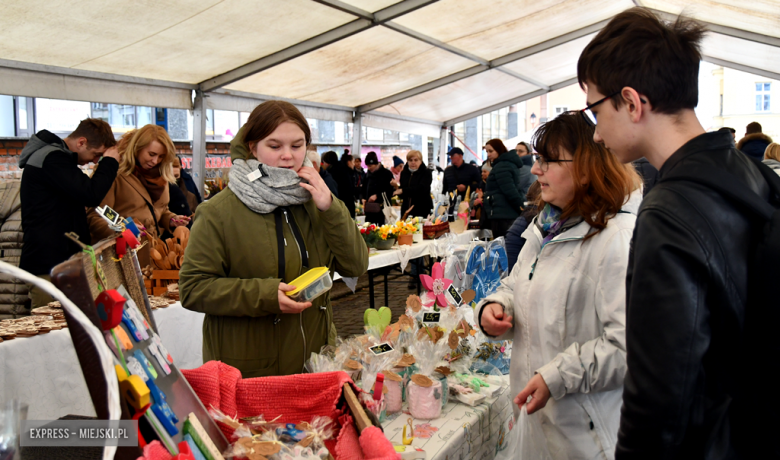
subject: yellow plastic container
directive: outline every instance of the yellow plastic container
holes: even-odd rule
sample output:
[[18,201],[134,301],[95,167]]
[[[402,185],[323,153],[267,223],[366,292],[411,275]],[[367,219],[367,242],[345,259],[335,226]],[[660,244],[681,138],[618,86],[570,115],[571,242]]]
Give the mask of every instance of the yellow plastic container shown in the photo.
[[328,291],[332,288],[332,280],[330,277],[328,267],[318,267],[310,270],[288,284],[297,288],[285,294],[296,302],[308,302],[318,297]]

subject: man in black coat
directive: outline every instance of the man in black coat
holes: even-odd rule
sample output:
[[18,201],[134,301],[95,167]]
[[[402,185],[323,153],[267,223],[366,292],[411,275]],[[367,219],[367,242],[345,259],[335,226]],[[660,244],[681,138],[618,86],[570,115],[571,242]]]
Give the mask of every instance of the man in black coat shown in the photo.
[[352,161],[351,156],[343,157],[340,162],[335,151],[327,151],[322,156],[322,167],[329,172],[336,184],[338,192],[337,197],[344,202],[352,218],[355,219],[355,197],[354,172],[351,166]]
[[[115,147],[116,141],[110,126],[105,121],[98,119],[84,119],[75,131],[63,139],[44,129],[32,136],[20,155],[19,167],[23,169],[20,193],[22,208],[22,226],[24,230],[24,244],[19,267],[43,279],[50,279],[50,271],[55,266],[81,250],[80,246],[65,237],[65,233],[72,232],[78,235],[80,242],[90,244],[91,240],[86,214],[86,207],[98,207],[112,185],[119,167],[119,153]],[[36,287],[31,287],[32,308],[45,305],[51,298]],[[86,176],[79,166],[100,161],[91,177]]]
[[464,162],[463,157],[463,152],[460,148],[456,147],[447,152],[451,159],[452,164],[445,169],[443,178],[442,189],[444,193],[456,192],[457,195],[464,197],[466,191],[470,188],[472,193],[476,190],[481,182],[481,173],[478,167]]
[[700,45],[706,27],[688,19],[666,24],[648,9],[634,8],[616,15],[583,51],[578,63],[578,80],[587,93],[588,108],[582,112],[595,127],[594,141],[601,142],[624,164],[645,157],[658,171],[659,180],[640,206],[629,254],[626,293],[626,364],[620,424],[615,459],[686,459],[777,458],[775,397],[759,397],[763,383],[750,372],[771,366],[771,350],[747,348],[750,338],[744,331],[747,307],[770,308],[778,305],[748,305],[752,246],[764,228],[738,204],[712,189],[687,180],[663,180],[670,175],[694,175],[708,169],[731,177],[731,186],[739,184],[758,199],[768,199],[769,187],[757,164],[735,149],[731,133],[706,133],[694,113],[698,100]]

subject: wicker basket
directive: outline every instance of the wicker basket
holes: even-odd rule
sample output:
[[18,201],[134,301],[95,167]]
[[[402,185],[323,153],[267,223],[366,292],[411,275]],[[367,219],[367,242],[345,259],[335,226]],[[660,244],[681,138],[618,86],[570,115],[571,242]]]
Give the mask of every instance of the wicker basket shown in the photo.
[[423,226],[423,233],[424,239],[434,239],[439,237],[449,232],[449,222],[444,222],[439,224],[433,225],[427,225]]

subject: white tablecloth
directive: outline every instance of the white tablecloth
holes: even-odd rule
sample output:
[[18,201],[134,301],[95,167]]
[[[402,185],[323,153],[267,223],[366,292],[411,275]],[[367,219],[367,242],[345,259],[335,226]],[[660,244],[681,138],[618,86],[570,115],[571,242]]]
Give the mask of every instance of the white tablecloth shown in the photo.
[[[422,242],[416,243],[411,246],[401,246],[395,245],[391,249],[380,251],[372,248],[369,254],[369,262],[368,271],[384,267],[395,265],[401,263],[402,259],[410,260],[429,255],[436,255],[435,250],[436,240],[423,240]],[[456,244],[466,244],[471,241],[478,235],[478,230],[468,230],[463,233],[456,235]],[[334,281],[342,278],[337,272],[334,277]]]
[[[28,420],[53,420],[69,414],[96,416],[68,329],[63,329],[29,338],[18,338],[0,343],[0,402],[12,399],[18,399],[29,405]],[[181,370],[202,366],[202,324],[204,315],[186,310],[178,302],[168,307],[152,311],[163,343]]]
[[[506,448],[506,436],[511,425],[512,409],[511,397],[508,387],[509,377],[505,376],[506,385],[497,397],[490,398],[484,403],[474,407],[452,401],[452,396],[442,411],[441,417],[432,421],[413,420],[416,435],[411,445],[426,452],[428,460],[483,459],[493,459],[498,451]],[[403,427],[412,416],[408,413],[405,402],[403,411],[392,415],[383,424],[385,435],[392,441],[398,444],[402,443]],[[411,435],[407,428],[407,436]]]

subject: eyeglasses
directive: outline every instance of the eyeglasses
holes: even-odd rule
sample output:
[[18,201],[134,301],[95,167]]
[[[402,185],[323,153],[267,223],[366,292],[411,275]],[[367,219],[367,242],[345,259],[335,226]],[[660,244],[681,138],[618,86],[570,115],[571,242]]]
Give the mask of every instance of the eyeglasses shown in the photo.
[[534,160],[538,163],[540,168],[543,172],[547,172],[549,167],[549,163],[556,163],[573,162],[573,160],[557,159],[556,160],[550,159],[546,159],[540,155],[534,155]]
[[[597,125],[597,118],[595,113],[593,113],[591,109],[597,106],[607,100],[621,93],[622,89],[614,93],[586,106],[587,107],[579,111],[588,124],[594,127]],[[640,98],[640,102],[643,104],[647,102],[644,99]]]
[[582,109],[580,112],[588,124],[594,127],[597,125],[597,120],[596,115],[591,109],[597,106],[607,100],[619,94],[623,89],[614,93],[586,106],[586,108]]

